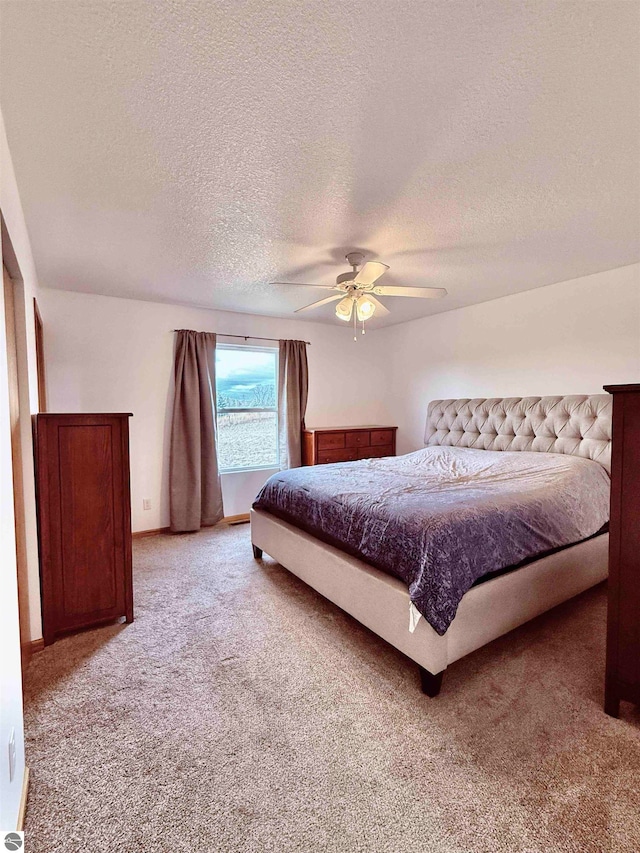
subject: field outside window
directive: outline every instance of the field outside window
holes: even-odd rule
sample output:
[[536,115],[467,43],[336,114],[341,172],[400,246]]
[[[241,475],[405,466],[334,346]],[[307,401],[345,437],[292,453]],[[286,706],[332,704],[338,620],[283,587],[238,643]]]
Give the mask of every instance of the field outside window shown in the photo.
[[279,352],[272,348],[260,348],[218,345],[216,349],[216,394],[218,434],[217,439],[219,464],[222,471],[247,470],[278,466],[277,364]]

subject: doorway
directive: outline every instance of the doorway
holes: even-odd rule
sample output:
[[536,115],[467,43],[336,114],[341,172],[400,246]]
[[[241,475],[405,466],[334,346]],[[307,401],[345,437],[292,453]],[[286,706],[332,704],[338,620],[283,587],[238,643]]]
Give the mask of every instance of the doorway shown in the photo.
[[10,419],[16,548],[19,616],[21,657],[23,671],[31,657],[26,528],[21,431],[21,417],[17,322],[16,317],[16,286],[3,263],[3,282],[9,391],[9,407]]

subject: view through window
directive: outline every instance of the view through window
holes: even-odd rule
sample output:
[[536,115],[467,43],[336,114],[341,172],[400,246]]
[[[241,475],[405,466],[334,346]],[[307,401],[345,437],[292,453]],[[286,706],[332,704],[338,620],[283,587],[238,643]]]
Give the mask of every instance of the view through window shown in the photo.
[[217,436],[218,456],[221,470],[249,469],[278,466],[277,393],[277,369],[278,351],[272,348],[258,348],[217,345],[216,350],[216,391],[218,432]]

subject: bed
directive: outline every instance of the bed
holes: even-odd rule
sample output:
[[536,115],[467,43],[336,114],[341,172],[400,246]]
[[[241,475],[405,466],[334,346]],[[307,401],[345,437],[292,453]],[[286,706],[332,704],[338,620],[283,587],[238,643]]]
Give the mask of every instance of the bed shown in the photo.
[[438,694],[445,669],[456,660],[604,579],[607,574],[609,479],[611,424],[610,395],[432,401],[428,408],[424,450],[404,456],[293,470],[272,476],[260,493],[251,512],[251,538],[256,558],[264,552],[419,664],[423,691],[431,696]]

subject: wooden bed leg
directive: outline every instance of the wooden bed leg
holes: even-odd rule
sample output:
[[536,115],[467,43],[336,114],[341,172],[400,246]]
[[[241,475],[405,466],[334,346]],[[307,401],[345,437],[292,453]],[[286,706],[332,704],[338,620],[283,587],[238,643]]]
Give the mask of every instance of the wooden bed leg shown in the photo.
[[253,554],[254,558],[257,559],[261,559],[263,555],[263,550],[255,545],[252,544]]
[[420,666],[419,668],[421,681],[422,692],[432,698],[438,695],[440,691],[444,672],[444,670],[435,675]]

